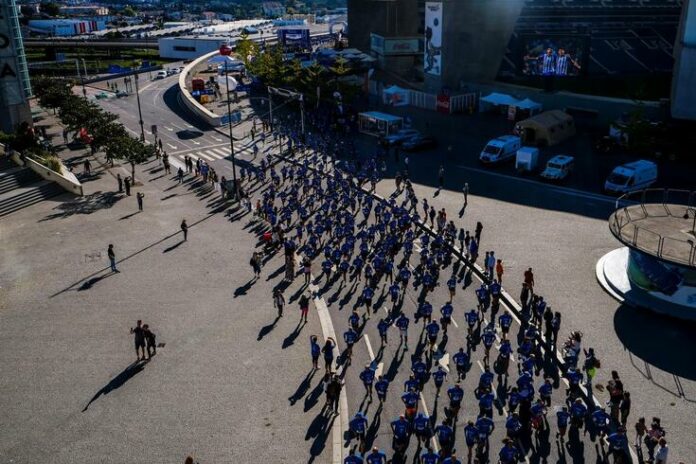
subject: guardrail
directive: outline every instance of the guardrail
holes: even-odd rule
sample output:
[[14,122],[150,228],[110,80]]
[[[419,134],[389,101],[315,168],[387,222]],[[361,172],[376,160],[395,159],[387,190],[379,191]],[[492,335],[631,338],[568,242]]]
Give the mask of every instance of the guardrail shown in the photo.
[[[618,240],[637,249],[677,264],[692,266],[696,266],[696,191],[677,189],[647,189],[626,194],[617,199],[614,212],[609,219],[609,228]],[[669,217],[687,220],[693,218],[691,229],[694,239],[683,240],[665,235],[637,224],[636,221],[652,218]]]

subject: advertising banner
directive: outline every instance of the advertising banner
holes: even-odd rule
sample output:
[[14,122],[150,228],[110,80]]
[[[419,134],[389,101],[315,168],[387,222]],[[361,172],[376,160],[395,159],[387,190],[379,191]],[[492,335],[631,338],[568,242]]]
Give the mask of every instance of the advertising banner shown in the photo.
[[442,71],[441,67],[442,63],[441,49],[442,43],[442,14],[443,7],[441,2],[426,2],[425,15],[425,30],[424,53],[424,72],[431,75],[440,76]]
[[417,54],[420,49],[419,42],[420,42],[418,38],[395,38],[391,39],[386,39],[384,43],[384,48],[383,55],[410,55]]

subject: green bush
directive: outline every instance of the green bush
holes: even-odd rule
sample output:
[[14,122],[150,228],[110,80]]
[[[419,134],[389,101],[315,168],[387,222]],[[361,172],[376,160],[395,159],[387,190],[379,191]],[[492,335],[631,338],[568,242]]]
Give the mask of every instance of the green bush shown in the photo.
[[40,160],[41,164],[45,166],[49,169],[59,174],[62,174],[62,166],[61,162],[59,158],[55,156],[48,156]]

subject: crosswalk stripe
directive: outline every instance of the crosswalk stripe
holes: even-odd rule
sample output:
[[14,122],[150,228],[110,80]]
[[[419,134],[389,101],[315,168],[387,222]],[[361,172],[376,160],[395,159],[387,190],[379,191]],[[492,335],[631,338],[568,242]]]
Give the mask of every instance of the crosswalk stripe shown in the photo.
[[196,155],[196,156],[204,158],[210,161],[217,159],[218,158],[214,158],[201,152],[197,152]]
[[228,156],[228,151],[223,149],[210,149],[209,148],[208,153],[212,152],[217,154],[223,157],[223,158]]

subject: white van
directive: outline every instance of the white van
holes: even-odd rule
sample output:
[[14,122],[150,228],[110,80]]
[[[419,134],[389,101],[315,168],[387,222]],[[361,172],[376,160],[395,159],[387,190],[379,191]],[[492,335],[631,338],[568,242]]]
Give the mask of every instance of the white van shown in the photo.
[[574,166],[574,157],[566,155],[556,155],[548,161],[544,170],[540,175],[542,178],[553,181],[561,180],[568,176]]
[[485,164],[490,164],[499,163],[507,160],[512,159],[516,156],[517,151],[521,146],[521,141],[520,137],[511,135],[505,135],[489,141],[480,154],[479,160]]
[[162,79],[167,77],[168,75],[166,70],[159,70],[157,73],[155,78],[158,79]]
[[656,163],[646,160],[639,160],[619,166],[616,166],[606,180],[604,187],[606,191],[614,193],[626,193],[643,189],[648,187],[654,183],[657,179],[657,167]]

